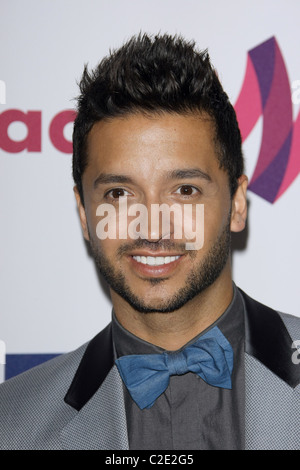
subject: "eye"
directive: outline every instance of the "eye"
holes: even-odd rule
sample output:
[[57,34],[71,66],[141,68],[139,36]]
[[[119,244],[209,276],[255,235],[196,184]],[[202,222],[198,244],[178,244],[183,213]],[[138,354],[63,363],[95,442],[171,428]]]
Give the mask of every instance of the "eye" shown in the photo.
[[200,192],[198,189],[193,186],[189,185],[181,185],[175,192],[176,194],[180,194],[182,196],[188,196],[186,197],[192,196]]
[[110,199],[117,200],[121,198],[129,195],[129,192],[122,188],[115,188],[110,190],[105,193],[105,197],[106,199]]

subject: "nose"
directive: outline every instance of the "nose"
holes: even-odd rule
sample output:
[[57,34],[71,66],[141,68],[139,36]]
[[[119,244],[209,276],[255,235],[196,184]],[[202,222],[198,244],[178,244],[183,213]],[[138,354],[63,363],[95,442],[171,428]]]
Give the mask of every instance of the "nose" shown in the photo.
[[148,198],[143,205],[140,205],[136,208],[139,213],[139,221],[140,237],[149,241],[150,242],[156,242],[162,240],[172,239],[174,234],[174,220],[176,227],[176,222],[181,221],[181,207],[177,204],[170,205],[158,199]]
[[170,215],[170,207],[167,203],[152,202],[148,208],[148,239],[152,241],[157,241],[166,239],[170,239],[173,232],[173,224]]

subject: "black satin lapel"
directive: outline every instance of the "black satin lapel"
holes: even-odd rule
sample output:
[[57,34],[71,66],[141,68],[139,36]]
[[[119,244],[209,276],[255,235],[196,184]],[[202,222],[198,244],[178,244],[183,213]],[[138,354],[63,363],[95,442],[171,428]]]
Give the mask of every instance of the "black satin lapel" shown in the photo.
[[90,341],[80,363],[70,387],[65,397],[64,401],[78,411],[84,406],[99,388],[114,364],[111,325],[110,324]]
[[265,365],[269,369],[294,389],[300,382],[300,365],[292,363],[292,356],[293,352],[292,345],[293,341],[288,332],[279,314],[274,310],[254,300],[240,290],[245,302],[246,310],[245,350],[249,354],[253,356]]

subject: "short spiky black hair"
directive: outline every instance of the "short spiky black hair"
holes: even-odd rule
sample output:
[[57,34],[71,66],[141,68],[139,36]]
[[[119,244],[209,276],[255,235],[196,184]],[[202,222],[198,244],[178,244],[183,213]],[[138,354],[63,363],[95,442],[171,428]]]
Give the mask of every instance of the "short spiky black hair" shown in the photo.
[[234,109],[222,87],[216,73],[211,64],[207,51],[197,51],[194,42],[188,42],[180,36],[158,35],[154,37],[144,34],[133,37],[119,49],[112,52],[90,73],[86,66],[80,83],[80,95],[78,99],[78,113],[74,124],[73,139],[73,177],[83,203],[82,176],[87,164],[87,136],[93,125],[100,120],[140,112],[149,114],[165,112],[176,113],[204,112],[212,118],[215,124],[215,140],[220,167],[228,173],[231,196],[236,192],[237,180],[243,172],[243,159],[241,147],[241,137]]

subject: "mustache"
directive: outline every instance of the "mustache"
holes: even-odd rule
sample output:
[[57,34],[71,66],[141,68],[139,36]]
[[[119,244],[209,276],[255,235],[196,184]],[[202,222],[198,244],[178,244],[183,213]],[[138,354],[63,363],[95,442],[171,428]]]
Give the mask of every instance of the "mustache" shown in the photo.
[[145,249],[150,250],[154,253],[158,251],[175,251],[179,254],[185,254],[188,252],[185,248],[185,243],[175,243],[171,240],[166,239],[157,241],[151,241],[144,239],[137,239],[132,242],[123,244],[118,248],[117,253],[119,257],[127,254],[136,249]]

